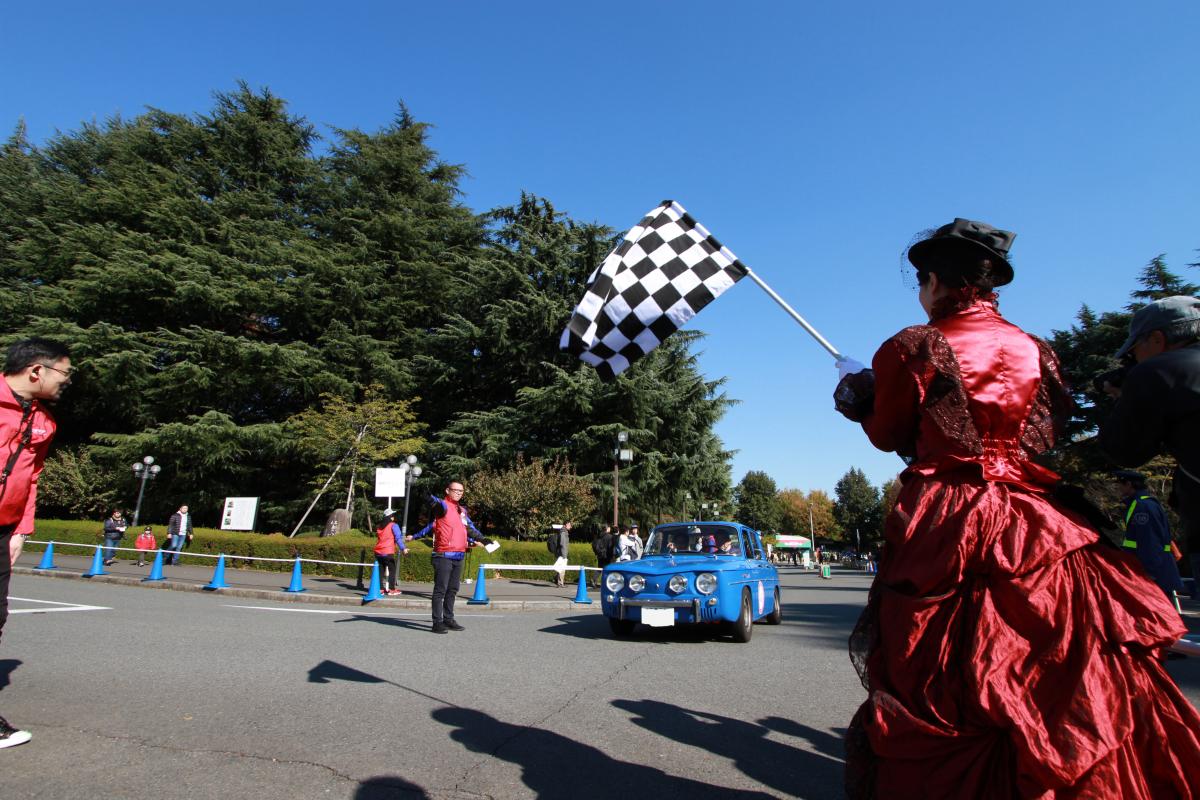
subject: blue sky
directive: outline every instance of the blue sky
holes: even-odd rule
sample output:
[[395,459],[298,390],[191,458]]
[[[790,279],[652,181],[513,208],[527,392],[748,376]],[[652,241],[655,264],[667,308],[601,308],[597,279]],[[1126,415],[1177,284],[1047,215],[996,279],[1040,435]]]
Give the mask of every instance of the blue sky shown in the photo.
[[[1002,311],[1016,323],[1039,335],[1070,326],[1082,302],[1102,311],[1123,307],[1141,266],[1161,252],[1176,271],[1200,278],[1184,265],[1200,260],[1200,99],[1196,55],[1200,6],[1186,2],[840,3],[618,2],[406,3],[216,2],[177,9],[151,2],[20,4],[7,8],[0,32],[0,129],[10,132],[22,117],[34,141],[119,113],[130,118],[151,105],[182,114],[208,111],[213,91],[233,90],[238,80],[270,89],[319,127],[382,127],[404,101],[416,118],[434,124],[431,142],[445,160],[467,166],[463,201],[477,211],[514,202],[522,190],[541,195],[575,218],[626,229],[664,198],[678,200],[842,351],[866,362],[886,336],[923,319],[915,294],[902,283],[901,252],[916,232],[963,215],[1018,232],[1012,252],[1017,280],[1002,293]],[[872,449],[859,429],[832,411],[833,361],[757,287],[743,280],[691,324],[707,332],[700,363],[708,376],[727,376],[727,393],[740,401],[717,429],[735,456],[734,481],[750,469],[766,470],[783,487],[831,489],[848,467],[859,466],[878,484],[899,472],[899,459]]]

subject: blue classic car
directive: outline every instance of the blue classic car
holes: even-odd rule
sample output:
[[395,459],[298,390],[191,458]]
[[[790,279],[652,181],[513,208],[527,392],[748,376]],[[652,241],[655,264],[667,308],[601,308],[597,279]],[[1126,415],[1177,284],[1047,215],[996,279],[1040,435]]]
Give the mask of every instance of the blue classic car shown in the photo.
[[602,608],[616,636],[630,636],[638,622],[655,627],[682,625],[720,625],[738,642],[750,641],[754,622],[761,619],[772,625],[782,622],[778,570],[767,560],[758,532],[734,522],[693,522],[661,524],[650,533],[642,559],[612,563],[604,569],[602,580]]

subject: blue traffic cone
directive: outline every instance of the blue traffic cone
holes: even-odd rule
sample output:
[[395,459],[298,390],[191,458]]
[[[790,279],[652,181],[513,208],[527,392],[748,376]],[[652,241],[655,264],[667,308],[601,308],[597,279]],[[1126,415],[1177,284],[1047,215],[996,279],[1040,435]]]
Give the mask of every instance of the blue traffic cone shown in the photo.
[[153,581],[158,581],[163,580],[163,558],[162,549],[157,550],[150,574],[142,582]]
[[103,575],[107,574],[103,567],[103,560],[101,551],[101,547],[97,544],[91,568],[88,572],[84,573],[84,577],[90,577]]
[[474,593],[471,599],[467,601],[468,605],[481,605],[489,603],[489,599],[486,593],[485,580],[485,568],[481,565],[478,571],[477,579]]
[[290,585],[283,591],[293,593],[299,593],[305,591],[302,585],[302,570],[301,561],[298,556],[295,560]]
[[212,590],[227,588],[227,585],[224,580],[225,566],[225,559],[223,554],[220,554],[211,582],[202,588]]
[[379,565],[377,561],[373,566],[367,594],[362,599],[363,604],[379,599],[382,595],[381,590],[379,570]]
[[56,567],[53,562],[54,546],[54,541],[49,541],[44,552],[43,556],[36,569],[41,570],[46,570],[55,569]]
[[577,592],[573,602],[580,604],[591,604],[592,602],[588,595],[586,577],[586,570],[581,566],[579,569],[579,578]]

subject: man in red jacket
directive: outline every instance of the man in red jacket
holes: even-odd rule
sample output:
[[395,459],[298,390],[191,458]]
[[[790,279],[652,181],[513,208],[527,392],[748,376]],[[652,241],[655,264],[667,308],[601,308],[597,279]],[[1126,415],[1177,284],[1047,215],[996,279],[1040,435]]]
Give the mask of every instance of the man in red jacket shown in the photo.
[[460,584],[464,558],[467,550],[478,542],[489,543],[476,528],[461,503],[465,487],[460,481],[452,480],[447,485],[443,500],[432,497],[431,522],[421,531],[411,538],[420,538],[432,531],[434,539],[432,557],[434,572],[434,586],[432,594],[432,632],[440,634],[465,629],[454,618],[454,603]]
[[[0,634],[8,615],[8,592],[12,563],[25,537],[33,534],[37,482],[57,426],[44,403],[56,401],[71,381],[72,369],[67,348],[59,343],[39,338],[32,338],[10,345],[4,367],[4,385],[0,387],[0,491]],[[28,742],[32,734],[16,729],[0,716],[0,749]]]

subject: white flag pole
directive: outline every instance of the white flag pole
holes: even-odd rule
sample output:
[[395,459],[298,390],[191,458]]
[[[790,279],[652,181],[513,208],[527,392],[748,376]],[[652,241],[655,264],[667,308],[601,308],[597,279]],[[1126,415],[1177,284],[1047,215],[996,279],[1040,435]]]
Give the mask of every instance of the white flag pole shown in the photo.
[[818,342],[823,347],[837,360],[842,361],[845,357],[786,302],[751,270],[746,268],[747,275],[758,285]]

